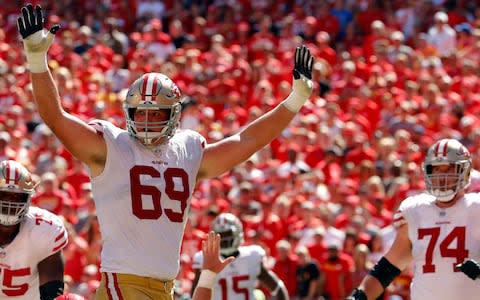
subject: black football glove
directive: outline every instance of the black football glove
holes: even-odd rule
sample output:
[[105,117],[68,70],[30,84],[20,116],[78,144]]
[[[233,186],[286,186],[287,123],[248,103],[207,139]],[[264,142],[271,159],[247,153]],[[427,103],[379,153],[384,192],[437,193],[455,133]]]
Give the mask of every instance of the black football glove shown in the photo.
[[471,279],[473,280],[477,279],[480,275],[480,264],[474,260],[473,259],[469,259],[460,264],[457,265],[456,268],[461,271],[465,274]]
[[302,47],[297,47],[295,53],[295,60],[294,64],[293,75],[295,80],[300,79],[302,75],[311,80],[312,78],[312,72],[314,59],[309,50],[305,45],[300,46]]
[[[39,31],[42,31],[44,28],[44,20],[42,10],[40,5],[35,5],[35,11],[31,3],[25,6],[21,8],[22,16],[17,18],[17,26],[20,34],[24,40],[25,39]],[[60,29],[60,25],[56,24],[51,27],[50,31],[53,35]]]
[[44,20],[42,10],[39,4],[35,6],[35,11],[31,3],[21,8],[22,16],[17,19],[17,24],[18,30],[23,40],[25,52],[28,63],[28,67],[32,73],[40,73],[48,70],[48,66],[46,56],[48,49],[53,42],[55,33],[59,30],[60,25],[55,25],[49,30],[44,29]]

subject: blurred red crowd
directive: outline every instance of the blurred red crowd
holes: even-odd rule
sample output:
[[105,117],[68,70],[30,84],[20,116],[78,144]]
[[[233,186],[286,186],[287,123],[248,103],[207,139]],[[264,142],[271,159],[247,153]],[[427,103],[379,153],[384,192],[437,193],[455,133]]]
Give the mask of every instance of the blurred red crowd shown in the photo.
[[[61,24],[62,28],[49,52],[50,64],[65,108],[86,120],[100,118],[124,126],[122,101],[130,83],[144,72],[161,72],[172,78],[181,89],[185,99],[180,127],[199,130],[210,143],[229,135],[267,111],[288,95],[291,85],[292,56],[297,45],[306,44],[314,55],[314,93],[288,129],[278,138],[239,167],[217,179],[201,182],[196,188],[184,240],[181,272],[178,278],[178,297],[188,293],[193,275],[190,264],[213,218],[220,212],[232,212],[241,218],[245,228],[246,243],[262,244],[269,256],[269,265],[285,282],[292,296],[296,294],[295,274],[298,252],[305,248],[327,277],[323,291],[333,299],[343,299],[372,263],[379,259],[394,234],[391,226],[392,216],[402,199],[424,190],[421,165],[426,148],[439,138],[451,137],[459,140],[473,152],[474,168],[480,168],[480,132],[478,125],[480,114],[480,87],[478,79],[480,47],[479,8],[471,1],[378,1],[374,0],[296,1],[171,1],[146,0],[132,1],[35,1],[46,9],[49,24]],[[20,4],[8,0],[0,9],[0,159],[16,159],[29,167],[42,182],[32,203],[65,217],[72,240],[65,251],[67,281],[71,290],[90,297],[98,284],[99,254],[101,243],[87,171],[61,145],[39,118],[34,105],[16,24]],[[407,299],[409,275],[408,269],[388,292]],[[471,189],[479,188],[478,172],[474,171]],[[330,249],[338,249],[339,260],[332,262]],[[345,290],[339,290],[338,280],[344,280]]]

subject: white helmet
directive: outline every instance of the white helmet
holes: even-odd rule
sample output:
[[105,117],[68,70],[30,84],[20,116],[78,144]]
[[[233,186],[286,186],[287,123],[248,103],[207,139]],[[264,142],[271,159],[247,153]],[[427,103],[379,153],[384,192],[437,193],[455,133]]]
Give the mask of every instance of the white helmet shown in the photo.
[[[467,187],[470,182],[470,173],[472,166],[471,156],[467,148],[463,146],[460,142],[454,139],[443,139],[438,141],[428,149],[424,163],[423,168],[427,189],[427,191],[437,198],[438,201],[447,202],[453,199],[456,194]],[[437,166],[440,165],[454,165],[455,169],[454,173],[433,173],[433,166]]]
[[[126,119],[126,123],[128,132],[146,146],[151,147],[162,138],[169,138],[173,136],[179,124],[181,111],[181,93],[176,84],[170,78],[163,74],[159,73],[146,73],[133,82],[133,84],[129,87],[123,107]],[[152,110],[168,110],[169,116],[167,120],[159,122],[148,121],[138,122],[134,121],[134,116],[137,109]],[[140,132],[137,127],[146,129]]]
[[7,160],[0,162],[0,225],[9,226],[17,224],[21,222],[28,210],[34,190],[35,184],[32,179],[30,173],[24,166],[17,162],[12,160]]
[[234,215],[230,213],[220,213],[213,221],[212,226],[212,230],[216,233],[220,234],[221,238],[220,245],[220,253],[225,256],[229,256],[238,250],[239,246],[243,243],[243,226],[240,220]]

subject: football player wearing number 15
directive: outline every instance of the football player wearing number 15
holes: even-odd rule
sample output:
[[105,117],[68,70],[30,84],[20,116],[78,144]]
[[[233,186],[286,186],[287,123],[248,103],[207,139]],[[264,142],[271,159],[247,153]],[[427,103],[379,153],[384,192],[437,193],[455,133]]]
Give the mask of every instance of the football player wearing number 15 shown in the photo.
[[394,225],[399,229],[391,247],[372,269],[360,285],[347,299],[352,300],[376,299],[401,271],[408,266],[413,259],[415,267],[410,290],[412,300],[422,300],[426,299],[445,300],[457,299],[468,300],[480,299],[480,282],[472,280],[479,276],[480,270],[477,263],[480,258],[480,194],[464,192],[469,183],[472,164],[470,153],[461,143],[453,139],[443,139],[433,144],[427,151],[423,166],[424,176],[428,192],[408,198],[402,202],[394,219]]
[[153,299],[160,300],[173,299],[173,281],[179,270],[180,248],[194,185],[200,180],[218,176],[241,163],[270,142],[283,131],[310,96],[313,85],[311,79],[313,60],[309,50],[304,46],[297,48],[294,59],[292,93],[276,107],[248,125],[236,134],[212,144],[207,144],[203,136],[196,132],[188,130],[177,130],[180,118],[182,97],[178,87],[166,75],[148,72],[133,82],[129,89],[123,106],[126,119],[127,130],[119,128],[108,122],[98,121],[87,123],[63,110],[56,85],[48,68],[47,52],[60,26],[55,25],[49,30],[45,29],[42,8],[28,5],[22,8],[17,24],[22,37],[32,83],[34,97],[41,117],[70,152],[78,159],[86,164],[90,171],[93,192],[103,243],[101,258],[102,280],[95,299]]
[[232,300],[255,299],[254,292],[258,281],[263,285],[268,288],[272,295],[279,300],[289,299],[288,292],[282,280],[278,278],[276,274],[264,266],[265,252],[260,246],[256,245],[243,246],[243,227],[241,221],[234,215],[230,213],[222,213],[215,218],[212,223],[212,231],[220,236],[220,254],[225,259],[236,258],[232,262],[218,272],[214,273],[208,273],[205,269],[206,258],[205,251],[197,252],[193,258],[192,267],[196,272],[192,287],[192,295],[195,295],[197,288],[211,288],[213,293],[212,300],[218,300],[227,299]]

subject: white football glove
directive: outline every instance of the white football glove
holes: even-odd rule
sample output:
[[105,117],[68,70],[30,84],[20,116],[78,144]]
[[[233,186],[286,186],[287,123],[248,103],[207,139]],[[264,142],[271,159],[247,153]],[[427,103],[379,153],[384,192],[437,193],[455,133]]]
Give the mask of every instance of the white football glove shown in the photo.
[[49,31],[44,28],[44,21],[42,11],[40,5],[35,5],[35,12],[32,5],[29,4],[21,8],[22,16],[17,19],[17,27],[23,39],[24,47],[29,69],[33,73],[41,73],[48,70],[47,56],[47,52],[53,41],[55,33],[59,30],[60,26],[55,24]]
[[283,105],[291,111],[295,113],[299,111],[303,105],[311,95],[313,88],[312,75],[312,71],[314,59],[309,50],[306,46],[302,45],[301,47],[297,47],[295,53],[295,62],[293,72],[293,82],[292,91],[288,97],[283,101]]

